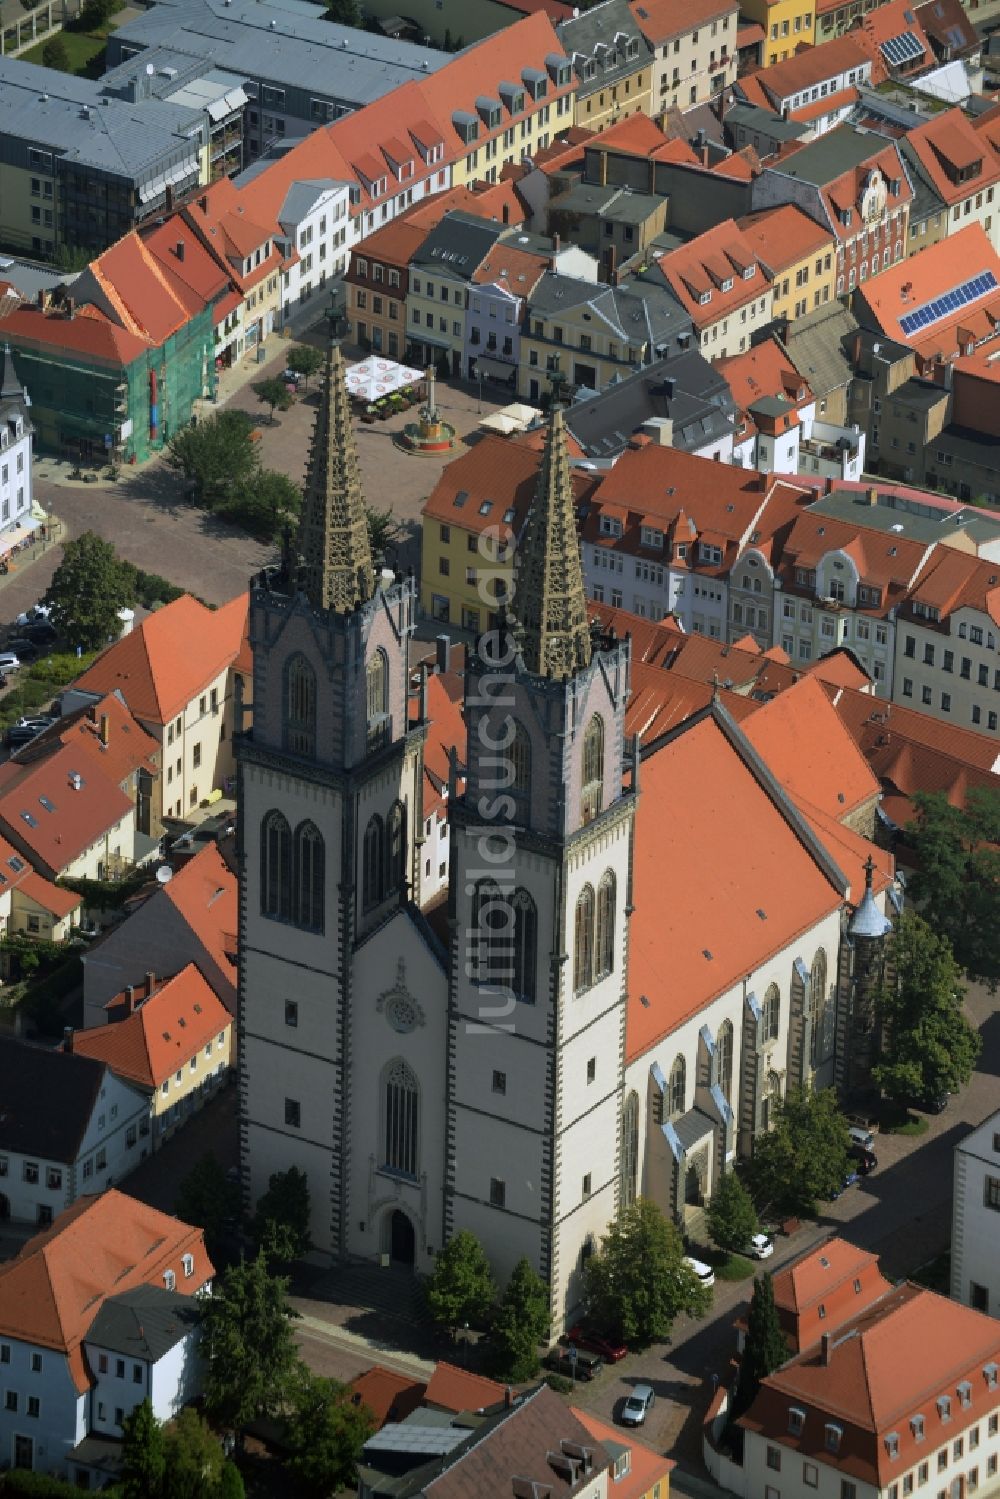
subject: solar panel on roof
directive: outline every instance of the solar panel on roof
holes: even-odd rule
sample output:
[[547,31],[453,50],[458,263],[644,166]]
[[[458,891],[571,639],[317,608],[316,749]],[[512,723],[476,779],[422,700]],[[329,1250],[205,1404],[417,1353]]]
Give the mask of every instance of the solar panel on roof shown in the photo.
[[966,306],[987,293],[997,289],[997,278],[991,270],[978,274],[945,294],[901,317],[899,323],[901,330],[908,336]]
[[915,61],[923,55],[924,48],[915,34],[908,30],[893,37],[889,38],[881,44],[881,49],[887,61],[896,66],[909,62]]

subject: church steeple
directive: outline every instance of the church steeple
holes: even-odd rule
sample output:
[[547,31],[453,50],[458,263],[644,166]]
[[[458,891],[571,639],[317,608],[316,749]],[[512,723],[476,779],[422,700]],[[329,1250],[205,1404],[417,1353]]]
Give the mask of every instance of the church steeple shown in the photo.
[[321,399],[313,435],[302,508],[299,548],[303,558],[302,590],[316,608],[347,614],[372,597],[375,589],[374,566],[364,506],[358,458],[351,421],[350,401],[344,378],[344,364],[339,344],[328,347]]
[[24,401],[24,390],[16,374],[13,359],[9,345],[5,345],[3,353],[2,380],[0,378],[0,402]]
[[564,421],[561,408],[554,405],[539,473],[536,493],[518,557],[514,611],[520,621],[522,653],[526,669],[536,675],[558,680],[570,678],[591,662],[591,648]]

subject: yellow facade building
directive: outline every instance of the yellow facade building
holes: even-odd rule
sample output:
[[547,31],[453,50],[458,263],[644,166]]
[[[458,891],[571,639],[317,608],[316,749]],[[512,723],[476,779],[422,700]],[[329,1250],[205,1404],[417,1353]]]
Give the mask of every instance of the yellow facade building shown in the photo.
[[746,216],[737,225],[760,263],[772,280],[772,318],[792,321],[835,298],[836,264],[834,235],[793,204],[781,206]]

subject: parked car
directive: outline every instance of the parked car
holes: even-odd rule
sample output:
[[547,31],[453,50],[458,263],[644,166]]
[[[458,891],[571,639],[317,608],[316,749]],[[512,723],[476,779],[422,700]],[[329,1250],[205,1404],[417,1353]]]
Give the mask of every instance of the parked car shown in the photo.
[[15,671],[19,669],[21,663],[16,653],[9,651],[0,652],[0,671],[5,672]]
[[870,1128],[863,1124],[850,1124],[848,1130],[849,1137],[852,1145],[859,1146],[863,1149],[873,1152],[875,1143],[874,1136]]
[[759,1260],[763,1260],[772,1256],[774,1252],[774,1242],[765,1234],[759,1233],[752,1236],[748,1248],[750,1256]]
[[18,637],[7,641],[7,651],[12,653],[18,657],[20,661],[35,661],[40,654],[38,646],[26,637]]
[[589,1331],[582,1325],[578,1324],[570,1329],[565,1339],[566,1342],[586,1351],[599,1354],[607,1363],[617,1363],[628,1355],[628,1347],[619,1341],[608,1339]]
[[923,1095],[918,1099],[915,1106],[926,1113],[941,1114],[947,1107],[949,1096],[947,1092]]
[[28,610],[17,615],[15,621],[15,625],[22,628],[41,621],[47,620],[50,614],[50,607],[43,603],[39,602]]
[[566,1377],[588,1382],[595,1378],[604,1367],[603,1359],[598,1355],[568,1347],[556,1345],[549,1353],[544,1361],[546,1367]]
[[620,1418],[622,1425],[637,1426],[644,1424],[648,1412],[655,1402],[655,1394],[651,1386],[647,1383],[638,1383],[633,1388],[631,1392],[626,1398],[623,1405]]
[[831,1200],[835,1200],[839,1198],[845,1190],[857,1183],[859,1179],[859,1172],[851,1170],[844,1178],[840,1187],[831,1195]]
[[866,1176],[878,1166],[878,1158],[874,1151],[855,1144],[853,1144],[848,1151],[849,1158],[856,1163],[856,1169],[859,1175]]
[[714,1268],[691,1256],[684,1256],[684,1262],[694,1273],[703,1286],[710,1287],[714,1285],[715,1281]]
[[48,722],[27,721],[9,726],[6,735],[6,741],[9,747],[20,747],[30,742],[50,726]]
[[303,380],[303,376],[299,372],[286,368],[283,372],[281,378],[284,383],[295,386],[296,391]]

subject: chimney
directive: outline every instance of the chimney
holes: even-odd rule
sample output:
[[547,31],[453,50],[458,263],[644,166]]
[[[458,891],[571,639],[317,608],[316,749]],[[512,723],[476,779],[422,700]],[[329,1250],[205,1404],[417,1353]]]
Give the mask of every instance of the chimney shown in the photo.
[[154,971],[147,971],[145,978],[145,998],[151,997],[154,992],[156,985],[156,976]]
[[436,637],[436,654],[435,671],[440,673],[448,670],[450,661],[450,640],[448,634],[441,634]]
[[74,1031],[72,1026],[66,1026],[63,1030],[63,1050],[68,1053],[72,1053],[73,1049],[73,1039]]
[[560,253],[561,243],[561,239],[559,233],[555,233],[552,237],[553,243],[553,251],[554,255],[558,255]]
[[207,214],[208,210],[208,200],[207,195],[202,195],[199,200],[199,204],[202,212]]
[[867,504],[872,507],[877,506],[879,493],[877,487],[872,487],[867,490]]
[[513,1392],[511,1387],[509,1384],[505,1387],[504,1396],[504,1405],[505,1409],[511,1409],[513,1406]]
[[71,297],[67,297],[64,304],[66,313],[69,318],[73,319],[75,312],[75,300]]
[[131,984],[125,985],[123,1006],[125,1015],[131,1015],[135,1008],[135,987]]
[[185,257],[185,243],[183,239],[179,239],[176,243],[175,252],[179,261],[183,262]]
[[90,704],[87,710],[87,715],[89,722],[96,724],[98,720],[97,709],[95,704]]
[[108,713],[102,713],[100,716],[100,725],[99,732],[100,742],[106,747],[109,742],[110,721]]
[[829,1366],[831,1359],[831,1355],[833,1339],[831,1333],[823,1333],[821,1340],[821,1362],[824,1367]]
[[174,203],[174,186],[168,183],[165,188],[165,210],[168,214],[173,211]]

